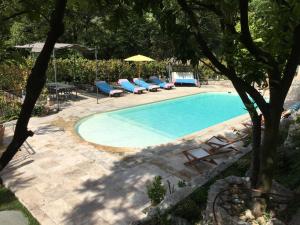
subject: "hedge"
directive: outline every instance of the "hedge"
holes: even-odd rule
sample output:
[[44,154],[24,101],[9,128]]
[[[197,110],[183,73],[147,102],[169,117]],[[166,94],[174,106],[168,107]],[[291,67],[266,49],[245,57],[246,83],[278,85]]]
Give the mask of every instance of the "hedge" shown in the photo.
[[[59,58],[55,60],[57,68],[57,81],[75,82],[85,84],[93,84],[96,77],[96,61],[78,57],[63,59]],[[19,63],[8,63],[0,65],[0,89],[11,90],[17,90],[24,89],[26,79],[34,63],[35,58],[28,58]],[[122,60],[113,59],[111,60],[98,60],[98,80],[105,80],[109,82],[116,82],[118,79],[123,78],[131,79],[137,76],[137,64],[126,62]],[[158,75],[163,77],[167,77],[167,69],[168,61],[155,61],[151,62],[140,63],[141,73],[142,78],[146,79],[152,75]],[[215,74],[210,70],[200,65],[201,75],[201,79],[215,78]],[[50,62],[47,73],[48,81],[53,82],[54,80],[54,71],[52,62]],[[179,64],[173,67],[177,72],[179,68],[191,70],[193,69]]]

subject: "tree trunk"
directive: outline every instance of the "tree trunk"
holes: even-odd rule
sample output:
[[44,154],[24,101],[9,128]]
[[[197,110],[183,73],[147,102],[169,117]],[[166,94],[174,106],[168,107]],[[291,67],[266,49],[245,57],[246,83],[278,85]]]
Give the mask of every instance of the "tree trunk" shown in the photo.
[[58,38],[62,35],[64,30],[63,19],[65,9],[67,0],[56,0],[55,9],[51,17],[50,24],[50,30],[49,32],[43,48],[36,61],[31,73],[28,78],[26,88],[26,96],[23,104],[21,110],[19,117],[17,121],[15,132],[12,141],[9,145],[6,150],[2,155],[0,159],[0,171],[4,169],[5,167],[13,157],[24,142],[28,137],[33,135],[33,132],[28,130],[27,127],[33,110],[36,102],[39,97],[42,90],[45,84],[46,80],[46,73],[51,55],[55,44]]
[[261,148],[260,161],[260,173],[258,186],[261,191],[265,193],[270,191],[272,185],[272,181],[275,167],[277,153],[278,135],[279,131],[280,115],[280,113],[278,117],[278,113],[272,113],[270,122],[266,117],[265,122],[265,127],[262,144]]
[[260,158],[261,138],[261,123],[262,115],[257,115],[259,114],[255,111],[256,112],[252,113],[251,118],[253,124],[252,131],[252,151],[251,170],[251,176],[250,174],[251,180],[251,187],[253,188],[257,188],[258,183],[258,179],[260,170]]

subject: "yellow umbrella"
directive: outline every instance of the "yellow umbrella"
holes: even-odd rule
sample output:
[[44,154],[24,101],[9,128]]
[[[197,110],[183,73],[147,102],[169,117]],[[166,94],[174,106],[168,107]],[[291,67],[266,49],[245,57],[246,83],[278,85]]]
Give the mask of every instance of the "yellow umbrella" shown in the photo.
[[[149,57],[148,57],[141,55],[136,55],[125,59],[125,61],[141,62],[144,62],[155,61],[155,60]],[[140,71],[141,73],[140,68],[141,70],[140,65],[140,64],[138,64],[138,74],[140,78]]]

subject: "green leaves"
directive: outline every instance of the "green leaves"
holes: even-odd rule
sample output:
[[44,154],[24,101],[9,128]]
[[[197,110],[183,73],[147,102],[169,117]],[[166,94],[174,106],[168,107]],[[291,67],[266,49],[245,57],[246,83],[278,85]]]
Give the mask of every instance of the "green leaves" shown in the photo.
[[153,182],[147,185],[147,192],[148,196],[150,199],[152,204],[155,205],[159,204],[164,198],[165,194],[166,194],[166,190],[163,184],[162,183],[162,177],[160,176],[155,176]]

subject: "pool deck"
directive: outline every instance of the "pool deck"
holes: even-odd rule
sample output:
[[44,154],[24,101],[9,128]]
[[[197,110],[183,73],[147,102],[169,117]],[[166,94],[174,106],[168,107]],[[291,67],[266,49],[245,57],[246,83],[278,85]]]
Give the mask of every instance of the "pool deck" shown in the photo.
[[[142,210],[150,206],[146,191],[146,184],[155,176],[160,175],[165,183],[169,181],[176,186],[179,180],[190,182],[201,175],[201,170],[211,170],[211,166],[204,164],[197,169],[185,166],[186,159],[182,153],[184,149],[191,148],[215,134],[226,133],[230,134],[232,126],[240,126],[241,120],[245,120],[248,116],[242,116],[191,135],[183,140],[179,140],[169,144],[141,149],[123,149],[105,148],[85,142],[74,132],[74,124],[81,118],[94,113],[104,112],[168,99],[205,92],[215,92],[234,91],[230,85],[207,85],[200,88],[194,87],[178,87],[173,90],[167,90],[139,95],[127,94],[123,97],[113,98],[102,96],[97,105],[95,96],[81,93],[77,100],[65,103],[59,113],[43,117],[30,119],[29,128],[35,132],[34,136],[28,139],[28,145],[24,146],[1,175],[6,187],[13,191],[18,198],[39,222],[43,225],[77,225],[81,224],[96,225],[129,225],[131,221],[146,217]],[[12,133],[8,127],[6,133],[5,144],[9,143]]]

